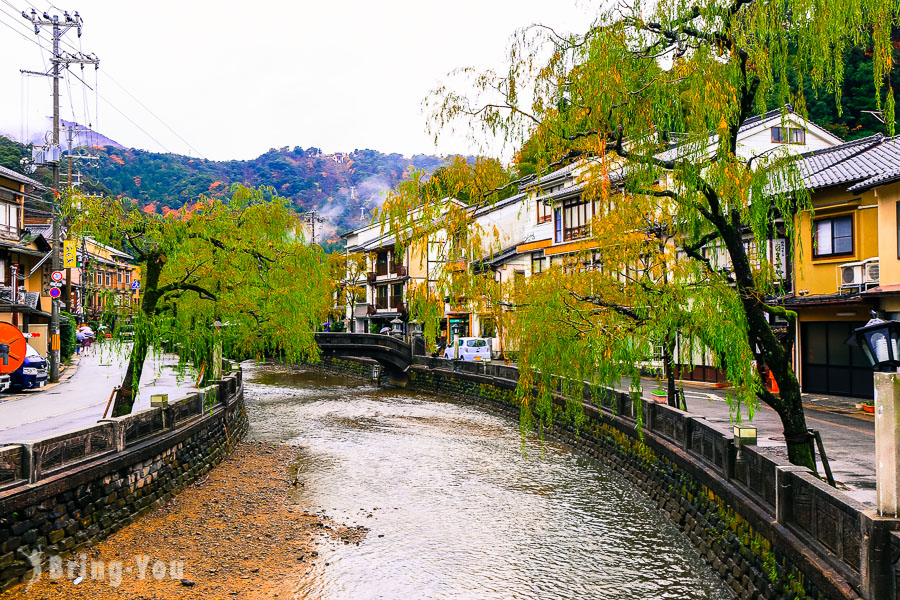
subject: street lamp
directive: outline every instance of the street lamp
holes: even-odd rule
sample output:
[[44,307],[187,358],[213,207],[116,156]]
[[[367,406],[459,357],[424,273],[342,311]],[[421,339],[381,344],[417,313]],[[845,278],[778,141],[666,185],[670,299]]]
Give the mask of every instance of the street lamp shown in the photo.
[[390,321],[391,329],[392,336],[397,337],[402,337],[403,333],[402,328],[403,321],[396,317]]
[[866,325],[855,330],[847,341],[848,345],[860,347],[876,371],[885,373],[896,372],[900,364],[900,321],[885,321],[873,317]]
[[417,319],[410,322],[410,328],[412,336],[421,336],[423,330],[421,322]]
[[900,517],[900,378],[897,371],[900,366],[900,322],[878,320],[873,313],[873,318],[863,327],[856,329],[847,341],[848,345],[860,347],[874,367],[876,493],[878,514],[887,517]]
[[755,426],[749,425],[738,424],[733,426],[733,438],[737,448],[737,453],[735,459],[738,463],[743,461],[742,448],[746,445],[755,445],[757,442],[757,429]]
[[454,323],[451,327],[453,334],[452,342],[454,345],[454,358],[457,359],[459,358],[459,347],[458,338],[461,331],[461,327],[459,323]]

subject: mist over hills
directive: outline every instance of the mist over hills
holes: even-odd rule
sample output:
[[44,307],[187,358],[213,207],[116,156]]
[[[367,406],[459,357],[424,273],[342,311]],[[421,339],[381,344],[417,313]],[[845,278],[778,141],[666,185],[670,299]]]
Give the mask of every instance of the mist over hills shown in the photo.
[[[175,154],[158,153],[123,147],[106,137],[99,135],[81,142],[103,141],[78,148],[73,155],[90,155],[91,159],[78,159],[83,177],[82,190],[127,197],[138,201],[145,210],[162,212],[180,207],[202,194],[210,196],[228,196],[231,184],[240,183],[250,186],[271,185],[280,196],[290,199],[295,208],[302,213],[316,208],[324,222],[318,225],[318,241],[336,243],[339,234],[371,221],[371,210],[383,202],[386,193],[402,180],[411,166],[430,173],[445,163],[445,157],[426,155],[403,156],[397,153],[386,154],[370,149],[357,149],[348,153],[325,154],[317,148],[285,147],[272,149],[252,160],[215,161]],[[0,164],[23,173],[20,158],[32,156],[30,147],[0,135]],[[30,176],[49,182],[47,169],[39,169]]]

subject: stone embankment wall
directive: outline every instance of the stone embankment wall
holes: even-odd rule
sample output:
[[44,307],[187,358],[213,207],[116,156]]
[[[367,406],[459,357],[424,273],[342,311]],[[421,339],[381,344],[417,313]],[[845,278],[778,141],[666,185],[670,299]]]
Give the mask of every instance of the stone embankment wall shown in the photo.
[[[770,448],[744,447],[739,457],[730,427],[660,404],[636,401],[627,393],[606,390],[598,399],[586,385],[582,401],[584,420],[577,424],[568,419],[563,396],[554,397],[558,412],[555,426],[543,433],[603,462],[630,480],[683,530],[698,552],[742,600],[795,598],[900,600],[894,563],[900,554],[900,521],[882,518],[844,494],[826,485],[808,469],[794,466]],[[410,375],[409,388],[452,397],[518,418],[519,408],[514,396],[519,372],[512,366],[465,363],[416,356]],[[371,378],[371,361],[324,359],[323,368]],[[643,426],[636,428],[639,415]]]
[[65,557],[102,540],[152,509],[159,507],[219,463],[246,434],[248,423],[244,407],[242,373],[236,370],[183,399],[123,417],[101,421],[97,425],[34,442],[0,447],[0,592],[29,580],[37,560],[45,564],[54,555]]

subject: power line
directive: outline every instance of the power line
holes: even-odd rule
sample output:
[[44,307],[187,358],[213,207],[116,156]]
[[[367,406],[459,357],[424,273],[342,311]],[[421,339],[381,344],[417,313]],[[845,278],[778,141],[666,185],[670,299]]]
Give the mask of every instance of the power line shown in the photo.
[[[126,88],[111,75],[108,70],[103,69],[104,75],[178,139],[182,142],[200,158],[205,158],[204,153],[199,150],[144,103],[141,99]],[[99,93],[97,89],[99,82],[95,76],[95,85],[94,89],[95,97],[95,121],[99,121],[99,111],[97,99],[101,99],[151,140],[167,152],[172,153],[170,149],[142,127],[109,99]],[[17,30],[1,19],[0,22],[14,31],[27,40],[39,46],[46,71],[46,60],[43,53],[45,47],[38,41]],[[80,49],[81,43],[78,48],[63,38],[57,41],[68,47],[78,54],[82,54]],[[68,81],[70,93],[70,104],[73,120],[75,119],[75,112],[71,97],[71,85]],[[8,0],[0,0],[9,7],[18,12],[17,8]],[[25,0],[36,12],[44,12],[32,2]],[[89,87],[85,81],[69,71],[84,86]],[[51,42],[40,34],[37,34],[38,40]],[[98,123],[94,123],[91,128],[92,132],[97,132]],[[0,7],[0,15],[12,16]],[[15,18],[14,23],[21,23],[25,28],[29,27]],[[87,113],[87,102],[84,107]]]
[[138,98],[117,81],[109,72],[104,69],[101,69],[109,80],[121,89],[136,102],[165,127],[180,140],[183,142],[201,158],[204,158],[203,153],[198,150],[183,137],[158,116]]
[[112,108],[128,121],[161,147],[168,153],[173,153],[168,148],[144,129],[103,95],[98,94],[98,97],[101,99]]

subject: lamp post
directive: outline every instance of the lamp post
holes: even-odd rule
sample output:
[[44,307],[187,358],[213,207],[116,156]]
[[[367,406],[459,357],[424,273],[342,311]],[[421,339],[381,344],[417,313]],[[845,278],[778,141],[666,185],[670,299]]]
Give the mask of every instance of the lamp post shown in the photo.
[[459,359],[459,346],[458,339],[461,328],[460,323],[454,323],[451,328],[453,333],[453,337],[452,342],[454,345],[454,359]]
[[872,318],[864,327],[856,329],[847,341],[848,345],[860,347],[874,368],[876,479],[876,502],[879,516],[900,517],[900,377],[897,372],[900,365],[900,321],[885,321],[876,318]]
[[214,330],[214,339],[211,362],[212,362],[210,371],[212,378],[216,380],[221,379],[222,375],[222,349],[221,330],[224,325],[218,318],[210,325]]
[[395,318],[390,321],[391,329],[391,336],[397,338],[402,338],[403,336],[402,326],[403,322],[398,318]]

